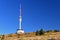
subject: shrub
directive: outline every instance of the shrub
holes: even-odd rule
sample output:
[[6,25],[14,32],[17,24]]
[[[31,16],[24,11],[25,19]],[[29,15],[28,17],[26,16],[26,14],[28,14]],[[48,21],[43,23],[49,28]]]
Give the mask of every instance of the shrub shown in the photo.
[[3,34],[1,40],[4,40],[4,36]]
[[60,30],[54,30],[54,32],[60,32]]
[[37,29],[36,34],[37,35],[39,35],[39,31]]
[[53,32],[53,30],[48,30],[45,32]]

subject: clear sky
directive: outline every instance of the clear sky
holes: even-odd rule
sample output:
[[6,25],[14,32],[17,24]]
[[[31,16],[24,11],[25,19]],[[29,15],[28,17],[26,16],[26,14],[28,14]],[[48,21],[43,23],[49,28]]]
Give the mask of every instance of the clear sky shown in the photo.
[[[22,15],[23,21],[22,19],[23,23],[22,21],[22,27],[25,32],[32,32],[42,28],[45,30],[50,30],[50,29],[54,30],[55,29],[59,29],[60,31],[60,0],[23,0],[21,1],[22,5]],[[19,22],[18,20],[19,18],[19,11],[20,7],[19,9],[20,5],[20,0],[0,0],[0,34],[4,34],[15,33],[19,25],[18,26]]]

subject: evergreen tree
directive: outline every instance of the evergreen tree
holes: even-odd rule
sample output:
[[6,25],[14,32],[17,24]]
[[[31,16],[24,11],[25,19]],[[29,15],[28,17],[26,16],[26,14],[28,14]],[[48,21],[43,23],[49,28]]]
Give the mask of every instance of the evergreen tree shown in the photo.
[[45,33],[43,29],[42,28],[39,32],[40,35],[43,35]]

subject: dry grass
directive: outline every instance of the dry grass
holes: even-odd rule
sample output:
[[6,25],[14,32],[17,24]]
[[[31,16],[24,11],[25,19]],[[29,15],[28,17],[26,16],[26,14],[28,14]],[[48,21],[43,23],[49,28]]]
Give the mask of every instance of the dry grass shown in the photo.
[[[60,32],[55,32],[45,33],[45,34],[40,36],[36,36],[35,33],[31,32],[32,33],[27,33],[19,35],[15,34],[7,35],[4,36],[4,40],[60,40]],[[18,38],[18,36],[19,36],[19,37]],[[0,39],[1,40],[1,37]]]

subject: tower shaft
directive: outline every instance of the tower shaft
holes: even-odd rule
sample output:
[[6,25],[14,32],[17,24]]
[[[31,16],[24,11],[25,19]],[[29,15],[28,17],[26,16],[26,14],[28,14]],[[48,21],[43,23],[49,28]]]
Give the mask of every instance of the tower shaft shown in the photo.
[[19,23],[19,29],[22,29],[22,16],[20,16]]
[[20,11],[19,22],[19,29],[22,29],[22,12],[21,3],[20,6]]

